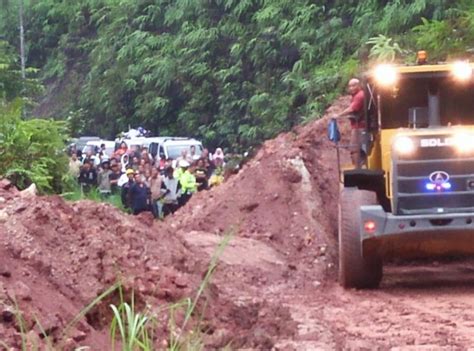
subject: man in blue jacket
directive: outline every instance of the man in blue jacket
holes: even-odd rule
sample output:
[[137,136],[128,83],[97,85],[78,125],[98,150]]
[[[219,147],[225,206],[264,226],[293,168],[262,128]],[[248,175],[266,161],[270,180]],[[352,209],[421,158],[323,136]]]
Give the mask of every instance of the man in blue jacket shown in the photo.
[[130,190],[131,207],[134,215],[138,214],[145,211],[150,211],[150,205],[149,201],[150,197],[150,191],[144,182],[141,174],[136,172],[135,177],[135,183],[131,186]]

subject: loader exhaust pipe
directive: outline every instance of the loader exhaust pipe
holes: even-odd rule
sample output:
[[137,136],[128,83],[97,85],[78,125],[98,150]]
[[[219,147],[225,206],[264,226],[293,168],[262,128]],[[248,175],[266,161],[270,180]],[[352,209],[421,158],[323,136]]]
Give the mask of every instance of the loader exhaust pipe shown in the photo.
[[428,94],[428,109],[429,127],[431,128],[435,128],[441,126],[440,113],[440,102],[439,91],[437,87],[433,88],[435,89],[429,89]]

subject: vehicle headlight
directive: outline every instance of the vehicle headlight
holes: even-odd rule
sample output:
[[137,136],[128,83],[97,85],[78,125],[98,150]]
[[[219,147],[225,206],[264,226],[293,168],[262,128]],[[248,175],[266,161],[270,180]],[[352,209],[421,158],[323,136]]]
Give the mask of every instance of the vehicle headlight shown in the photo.
[[463,82],[469,81],[471,79],[473,71],[471,66],[468,62],[460,61],[459,62],[455,62],[452,66],[452,72],[455,78],[460,81]]
[[398,154],[405,155],[413,153],[415,150],[415,145],[414,141],[410,138],[405,136],[400,136],[395,139],[393,146],[394,149]]
[[458,133],[453,136],[452,143],[457,150],[462,153],[470,152],[474,151],[474,134],[466,133]]
[[391,65],[387,64],[381,64],[376,67],[374,71],[374,76],[378,84],[382,86],[391,86],[395,84],[396,83],[398,79],[398,75],[395,67]]

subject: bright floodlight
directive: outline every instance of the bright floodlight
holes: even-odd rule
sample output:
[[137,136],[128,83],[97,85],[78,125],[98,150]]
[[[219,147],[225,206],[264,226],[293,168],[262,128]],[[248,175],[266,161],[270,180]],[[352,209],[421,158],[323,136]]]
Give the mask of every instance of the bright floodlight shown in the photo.
[[374,71],[374,76],[378,84],[382,86],[391,86],[395,84],[398,79],[398,75],[396,70],[394,66],[386,64],[381,64],[376,67]]
[[471,79],[473,71],[471,65],[467,62],[460,61],[455,63],[454,63],[452,68],[452,72],[455,78],[460,81],[467,81]]
[[454,135],[453,139],[453,143],[456,148],[458,151],[463,153],[470,152],[474,151],[474,136],[473,134],[463,133],[459,133]]
[[404,136],[400,136],[402,137],[397,137],[393,145],[395,150],[398,154],[405,155],[413,153],[415,149],[415,144],[413,140],[408,137]]

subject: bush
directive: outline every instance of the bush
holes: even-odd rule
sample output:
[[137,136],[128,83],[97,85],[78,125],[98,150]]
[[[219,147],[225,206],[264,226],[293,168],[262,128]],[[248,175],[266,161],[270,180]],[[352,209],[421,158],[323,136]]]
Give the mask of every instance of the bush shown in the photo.
[[24,189],[34,182],[41,193],[51,192],[62,192],[62,182],[68,170],[67,158],[63,150],[66,138],[66,126],[64,122],[44,119],[21,120],[22,103],[19,99],[9,104],[0,105],[0,118],[2,122],[0,126],[0,168],[0,175],[7,178],[20,189]]

